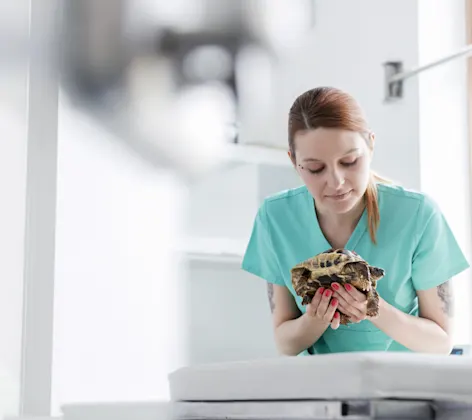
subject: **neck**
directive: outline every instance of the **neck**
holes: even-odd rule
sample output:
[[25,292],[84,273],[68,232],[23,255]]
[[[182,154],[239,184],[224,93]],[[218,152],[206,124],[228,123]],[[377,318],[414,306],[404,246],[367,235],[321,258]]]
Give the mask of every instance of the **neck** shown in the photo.
[[316,209],[320,225],[327,227],[331,226],[350,229],[354,229],[362,215],[365,208],[364,200],[360,200],[349,212],[341,214],[335,214],[327,212],[325,213],[320,213],[318,209]]

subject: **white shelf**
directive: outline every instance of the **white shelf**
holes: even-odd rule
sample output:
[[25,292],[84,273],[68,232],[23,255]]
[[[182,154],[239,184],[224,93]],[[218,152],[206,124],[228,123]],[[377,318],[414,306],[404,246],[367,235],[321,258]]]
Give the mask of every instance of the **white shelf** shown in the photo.
[[246,241],[224,238],[187,238],[181,242],[181,245],[178,250],[183,253],[186,258],[193,260],[213,262],[230,263],[241,264],[246,245]]
[[287,149],[277,148],[266,146],[262,146],[242,144],[235,144],[229,143],[227,146],[227,160],[240,163],[256,164],[260,165],[263,164],[290,167],[291,163],[287,153]]

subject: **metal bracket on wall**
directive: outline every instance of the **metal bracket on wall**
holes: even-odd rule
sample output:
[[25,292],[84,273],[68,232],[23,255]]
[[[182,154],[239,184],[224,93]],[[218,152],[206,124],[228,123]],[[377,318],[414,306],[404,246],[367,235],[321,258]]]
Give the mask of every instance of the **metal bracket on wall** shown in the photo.
[[388,102],[394,100],[403,98],[403,80],[392,81],[394,76],[401,74],[403,70],[403,63],[399,61],[393,61],[384,63],[385,75],[385,97]]
[[460,57],[467,57],[472,56],[472,45],[468,45],[463,48],[444,57],[422,66],[417,67],[407,71],[403,71],[403,63],[400,61],[392,61],[384,63],[385,75],[385,98],[386,102],[391,102],[403,98],[404,92],[403,83],[405,79],[412,77],[424,71]]

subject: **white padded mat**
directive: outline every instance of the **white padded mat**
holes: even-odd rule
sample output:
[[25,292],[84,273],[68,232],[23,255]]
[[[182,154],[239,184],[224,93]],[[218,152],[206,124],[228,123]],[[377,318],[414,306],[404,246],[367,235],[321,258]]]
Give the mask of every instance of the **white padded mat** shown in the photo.
[[343,353],[302,357],[283,357],[259,360],[194,366],[179,369],[169,375],[170,394],[173,401],[231,401],[339,399],[380,399],[389,398],[442,400],[472,403],[472,357],[400,353],[361,352],[357,353]]

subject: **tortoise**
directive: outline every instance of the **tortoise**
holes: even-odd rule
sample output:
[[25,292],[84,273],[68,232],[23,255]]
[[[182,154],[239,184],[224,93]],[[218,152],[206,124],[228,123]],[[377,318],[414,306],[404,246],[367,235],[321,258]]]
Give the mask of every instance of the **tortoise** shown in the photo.
[[[297,295],[302,298],[302,306],[310,303],[319,287],[329,288],[333,282],[337,282],[342,285],[348,283],[366,295],[367,301],[367,317],[377,317],[379,309],[379,296],[376,290],[377,283],[385,274],[385,270],[381,268],[369,265],[365,260],[354,251],[346,249],[337,249],[331,248],[294,266],[291,270],[291,274],[292,284]],[[340,323],[345,325],[350,323],[349,317],[340,312]]]

